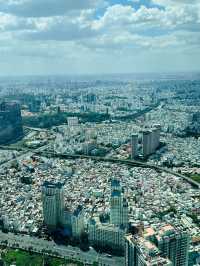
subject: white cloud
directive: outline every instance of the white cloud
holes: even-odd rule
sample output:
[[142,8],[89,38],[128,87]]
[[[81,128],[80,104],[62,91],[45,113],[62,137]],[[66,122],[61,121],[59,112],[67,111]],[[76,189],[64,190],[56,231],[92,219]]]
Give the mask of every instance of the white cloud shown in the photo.
[[151,0],[152,2],[152,3],[163,6],[176,6],[191,5],[197,5],[199,4],[199,0]]
[[[188,58],[192,54],[195,64],[199,66],[197,61],[200,45],[200,6],[193,1],[182,0],[153,0],[155,4],[163,5],[164,8],[155,7],[150,8],[143,6],[136,10],[132,5],[124,5],[120,4],[109,6],[99,10],[95,8],[94,4],[98,2],[104,3],[103,0],[91,1],[59,0],[60,6],[56,0],[35,0],[34,9],[29,9],[33,4],[33,0],[10,0],[6,2],[4,0],[0,0],[0,4],[4,2],[7,6],[7,13],[0,13],[0,51],[1,59],[8,57],[10,61],[19,59],[21,55],[26,62],[33,60],[34,66],[40,61],[40,69],[44,66],[48,68],[46,61],[56,65],[56,58],[59,62],[60,68],[68,65],[67,60],[72,64],[74,70],[84,68],[84,60],[89,70],[96,67],[98,61],[100,65],[104,69],[111,58],[116,65],[119,54],[123,63],[127,62],[127,65],[131,66],[130,57],[137,57],[138,63],[141,55],[141,62],[145,62],[145,56],[147,61],[151,59],[159,54],[163,61],[170,65],[169,58],[173,59],[175,54],[183,54],[183,58]],[[41,10],[36,15],[36,6],[43,6],[45,2],[51,3],[51,8],[56,2],[56,9]],[[68,5],[71,3],[70,9],[60,9],[64,3]]]
[[0,11],[0,31],[7,31],[28,30],[32,30],[36,28],[36,24],[33,19],[29,18],[25,19],[26,18],[19,18],[15,16],[9,14],[1,13]]
[[157,8],[149,8],[142,6],[137,10],[136,10],[130,6],[115,5],[108,8],[103,17],[93,22],[93,28],[98,29],[105,28],[105,29],[110,27],[114,28],[118,27],[127,26],[135,28],[141,26],[142,29],[148,26],[157,28],[161,27],[161,29],[168,29],[177,27],[180,25],[185,25],[193,23],[194,24],[199,23],[199,18],[200,16],[198,10],[193,6],[188,7],[184,6],[179,7],[173,6],[168,7],[164,10]]

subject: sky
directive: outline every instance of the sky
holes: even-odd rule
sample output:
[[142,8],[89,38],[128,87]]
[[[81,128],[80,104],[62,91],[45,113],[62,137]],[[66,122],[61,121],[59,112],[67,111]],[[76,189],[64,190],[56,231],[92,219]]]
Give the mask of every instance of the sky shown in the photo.
[[22,75],[91,74],[165,72],[191,72],[200,70],[200,0],[0,0],[0,75]]

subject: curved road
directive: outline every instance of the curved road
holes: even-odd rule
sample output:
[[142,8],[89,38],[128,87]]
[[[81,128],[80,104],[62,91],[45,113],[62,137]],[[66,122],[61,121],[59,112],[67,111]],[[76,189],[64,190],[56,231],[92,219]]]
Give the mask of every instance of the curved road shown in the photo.
[[37,152],[36,150],[35,154],[37,154],[49,157],[55,157],[63,159],[79,159],[77,158],[84,159],[89,159],[99,161],[111,162],[116,163],[120,163],[132,166],[139,166],[139,167],[155,169],[157,171],[162,171],[179,177],[183,179],[187,182],[191,184],[193,186],[197,188],[200,188],[200,183],[197,182],[186,176],[175,172],[166,168],[157,166],[152,164],[145,163],[140,161],[132,160],[119,159],[115,158],[110,158],[94,156],[79,155],[61,154],[56,154],[52,152],[41,151]]
[[[188,177],[184,175],[175,172],[169,169],[151,164],[135,160],[122,159],[112,158],[93,156],[82,155],[62,154],[57,154],[52,152],[44,151],[49,147],[50,143],[48,144],[43,146],[39,148],[34,150],[30,149],[23,149],[23,153],[17,158],[18,159],[28,155],[29,154],[35,154],[44,156],[49,157],[55,157],[63,159],[89,159],[98,161],[102,161],[115,163],[119,163],[128,165],[133,166],[137,166],[145,168],[149,168],[153,169],[157,171],[161,171],[177,176],[181,178],[192,185],[193,186],[199,189],[200,189],[200,183],[199,183]],[[9,160],[0,164],[0,168],[6,166],[13,161],[16,160],[16,158]],[[0,146],[0,148],[6,149],[10,148]],[[13,151],[13,148],[9,149]],[[14,150],[18,150],[15,147]]]
[[43,254],[64,259],[70,259],[84,263],[84,265],[92,265],[94,261],[99,263],[99,265],[112,266],[124,266],[124,257],[117,257],[113,256],[109,257],[105,254],[99,254],[93,249],[87,252],[82,251],[77,247],[58,245],[52,241],[49,241],[42,239],[37,238],[32,236],[9,233],[4,233],[0,231],[0,245],[5,246],[16,249],[20,248],[19,249],[27,251],[32,251],[35,253]]

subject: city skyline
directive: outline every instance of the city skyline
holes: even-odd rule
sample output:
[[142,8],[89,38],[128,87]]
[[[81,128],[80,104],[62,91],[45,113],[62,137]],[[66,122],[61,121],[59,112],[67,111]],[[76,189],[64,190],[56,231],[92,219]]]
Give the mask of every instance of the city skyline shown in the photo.
[[200,0],[0,0],[0,221],[0,266],[144,266],[196,266],[200,264]]
[[[63,264],[65,259],[74,261],[74,265],[125,266],[153,266],[157,265],[174,266],[186,266],[199,265],[200,261],[200,169],[200,109],[199,104],[200,94],[199,87],[200,81],[191,74],[188,81],[183,76],[169,75],[167,79],[163,78],[135,81],[123,79],[120,75],[114,80],[98,79],[70,80],[62,77],[10,78],[0,80],[2,101],[0,105],[0,199],[0,250],[4,251],[3,261],[9,262],[10,254],[14,252],[14,259],[26,254],[28,262],[32,257],[27,250],[39,253],[36,258],[41,261],[32,265],[44,265],[45,260],[44,255],[55,256],[57,260],[62,259],[57,265]],[[13,248],[4,252],[5,246]],[[23,265],[17,261],[16,266]]]

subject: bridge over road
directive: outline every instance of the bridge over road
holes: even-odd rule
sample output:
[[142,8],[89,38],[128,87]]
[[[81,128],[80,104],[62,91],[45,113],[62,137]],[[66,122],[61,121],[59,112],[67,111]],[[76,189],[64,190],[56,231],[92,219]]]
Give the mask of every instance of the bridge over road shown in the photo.
[[63,154],[59,154],[51,152],[43,151],[37,151],[36,154],[41,155],[48,157],[54,157],[62,159],[89,159],[97,161],[101,161],[115,163],[119,163],[129,165],[134,167],[135,166],[146,168],[150,168],[155,170],[158,171],[164,172],[177,176],[181,178],[185,181],[189,183],[196,188],[200,188],[200,183],[197,182],[190,178],[186,176],[173,171],[167,168],[162,167],[147,163],[135,160],[129,160],[114,158],[101,157],[95,156],[79,155]]

